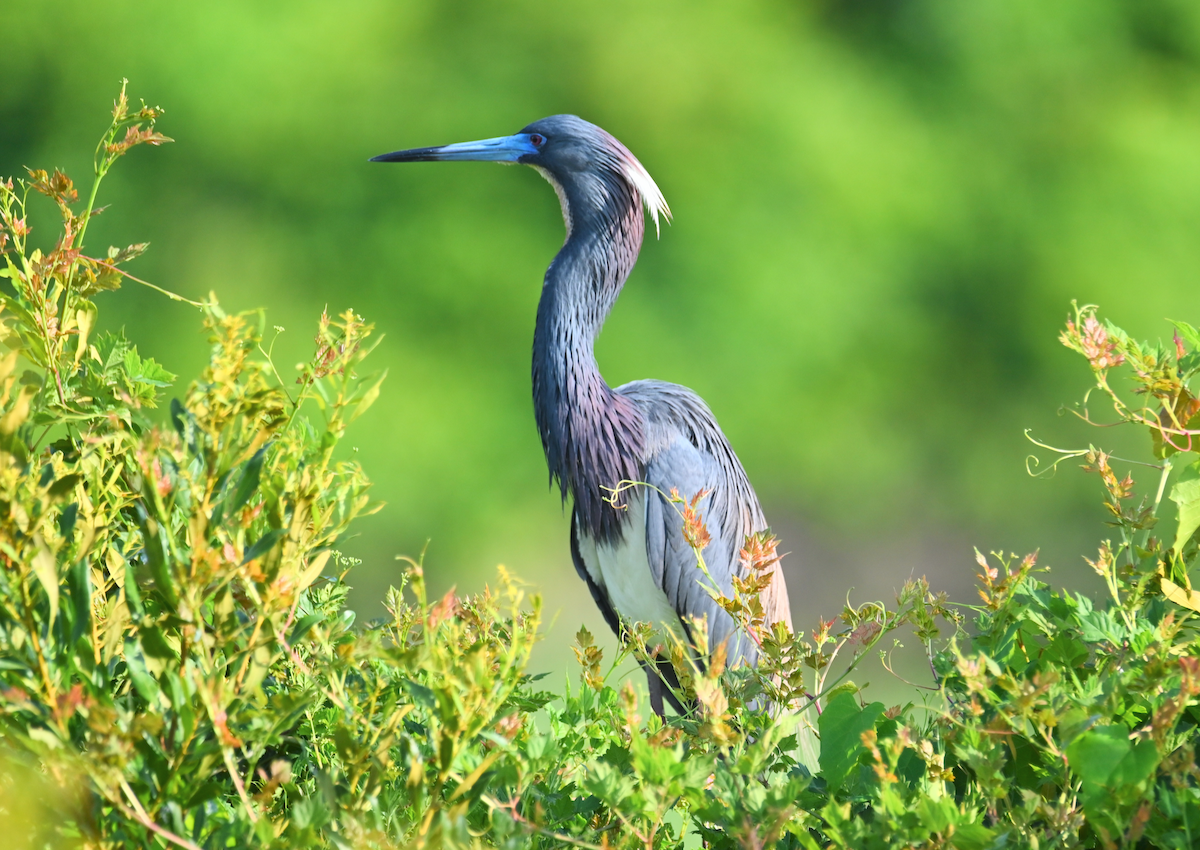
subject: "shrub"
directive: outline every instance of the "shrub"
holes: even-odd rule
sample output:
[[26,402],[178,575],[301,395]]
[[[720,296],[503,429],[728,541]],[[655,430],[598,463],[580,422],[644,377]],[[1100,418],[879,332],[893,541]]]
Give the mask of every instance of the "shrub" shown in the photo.
[[[381,621],[359,625],[345,606],[349,560],[336,550],[353,519],[374,510],[364,472],[337,452],[344,430],[376,399],[383,374],[363,374],[373,328],[351,312],[319,319],[315,352],[295,385],[285,384],[264,346],[261,314],[227,315],[212,298],[198,306],[212,344],[211,363],[159,420],[152,413],[176,379],[117,332],[95,336],[98,294],[131,279],[122,267],[145,246],[85,255],[84,238],[103,175],[132,146],[170,141],[153,129],[160,110],[130,107],[123,90],[96,156],[95,180],[80,212],[73,183],[58,171],[0,184],[0,241],[9,287],[0,298],[0,499],[0,819],[8,839],[28,846],[323,847],[425,846],[800,847],[1192,847],[1200,827],[1195,752],[1200,674],[1193,620],[1200,601],[1188,578],[1200,537],[1199,403],[1188,386],[1200,366],[1200,332],[1180,322],[1170,346],[1140,344],[1084,307],[1070,318],[1062,342],[1086,356],[1098,389],[1120,421],[1149,431],[1158,481],[1139,499],[1123,462],[1097,448],[1056,452],[1051,469],[1074,457],[1099,476],[1115,535],[1090,562],[1105,584],[1107,599],[1049,587],[1032,556],[978,556],[981,602],[955,606],[920,581],[907,584],[893,605],[852,606],[806,635],[763,627],[756,576],[776,558],[771,537],[751,538],[743,553],[753,576],[720,601],[762,645],[759,669],[724,669],[719,648],[706,670],[693,664],[689,647],[671,647],[691,714],[663,721],[609,675],[627,653],[644,654],[647,630],[636,630],[608,666],[585,629],[577,637],[581,681],[561,694],[543,692],[525,667],[538,634],[539,604],[506,575],[480,595],[427,600],[420,563],[409,563]],[[902,628],[915,633],[931,668],[924,705],[869,704],[847,676]],[[51,197],[62,214],[62,235],[49,253],[28,249],[25,207],[30,191]],[[706,536],[694,503],[675,495],[698,547]],[[1177,522],[1164,537],[1155,533],[1166,502],[1177,505]],[[1117,368],[1132,376],[1133,400],[1112,387]]]

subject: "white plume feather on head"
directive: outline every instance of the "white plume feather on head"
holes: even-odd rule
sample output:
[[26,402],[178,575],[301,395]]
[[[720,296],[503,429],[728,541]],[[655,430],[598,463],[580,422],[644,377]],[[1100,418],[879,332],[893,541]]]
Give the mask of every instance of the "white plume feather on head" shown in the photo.
[[646,169],[636,158],[629,154],[622,163],[622,168],[626,177],[637,191],[654,221],[656,230],[656,237],[661,235],[659,219],[660,212],[669,224],[671,220],[671,211],[661,191]]

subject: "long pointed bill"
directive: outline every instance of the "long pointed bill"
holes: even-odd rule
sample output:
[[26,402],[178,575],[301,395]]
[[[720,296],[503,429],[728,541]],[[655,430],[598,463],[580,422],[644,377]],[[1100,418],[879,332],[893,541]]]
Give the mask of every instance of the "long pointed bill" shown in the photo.
[[435,147],[418,148],[387,153],[371,158],[370,162],[467,161],[517,162],[521,156],[538,153],[537,149],[530,140],[530,134],[517,134],[515,135]]

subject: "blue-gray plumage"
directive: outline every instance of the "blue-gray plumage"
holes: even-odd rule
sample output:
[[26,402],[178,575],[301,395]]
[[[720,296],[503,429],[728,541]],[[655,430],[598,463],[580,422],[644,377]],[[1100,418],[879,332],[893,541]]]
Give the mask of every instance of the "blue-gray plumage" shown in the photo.
[[[671,216],[665,200],[646,170],[620,142],[600,128],[572,115],[557,115],[537,121],[513,136],[384,154],[371,161],[396,162],[466,160],[517,162],[535,167],[557,191],[566,227],[566,240],[545,274],[534,334],[532,379],[535,416],[552,481],[557,480],[563,497],[574,497],[570,545],[575,565],[610,626],[619,634],[623,623],[642,621],[687,639],[693,618],[707,618],[711,647],[727,640],[729,662],[756,663],[757,646],[702,587],[703,576],[683,534],[682,517],[663,495],[674,489],[687,499],[705,490],[699,506],[712,540],[702,552],[711,575],[729,596],[734,575],[745,576],[749,568],[738,556],[747,536],[768,528],[757,498],[741,465],[706,404],[688,388],[659,381],[636,381],[614,389],[603,380],[594,357],[593,345],[639,254],[644,234],[643,202],[658,226],[659,215]],[[785,582],[776,563],[772,582],[762,596],[768,622],[792,625]],[[628,480],[650,484],[624,492],[620,511],[608,499],[611,489]],[[657,674],[648,670],[652,702],[661,715],[664,690]],[[659,663],[658,675],[675,684],[669,663]],[[680,712],[685,709],[667,689],[665,694]]]

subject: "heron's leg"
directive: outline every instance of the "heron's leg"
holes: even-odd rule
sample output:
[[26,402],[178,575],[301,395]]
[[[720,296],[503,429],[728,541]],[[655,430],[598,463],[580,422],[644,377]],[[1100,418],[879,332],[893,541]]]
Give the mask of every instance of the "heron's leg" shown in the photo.
[[677,695],[680,687],[678,678],[672,665],[668,659],[656,655],[650,663],[642,664],[647,676],[652,709],[661,717],[665,718],[665,704],[669,703],[679,715],[685,716],[695,709],[695,705],[682,703]]
[[654,712],[660,717],[665,717],[664,702],[663,696],[664,684],[657,671],[651,665],[644,668],[647,675],[651,707]]

